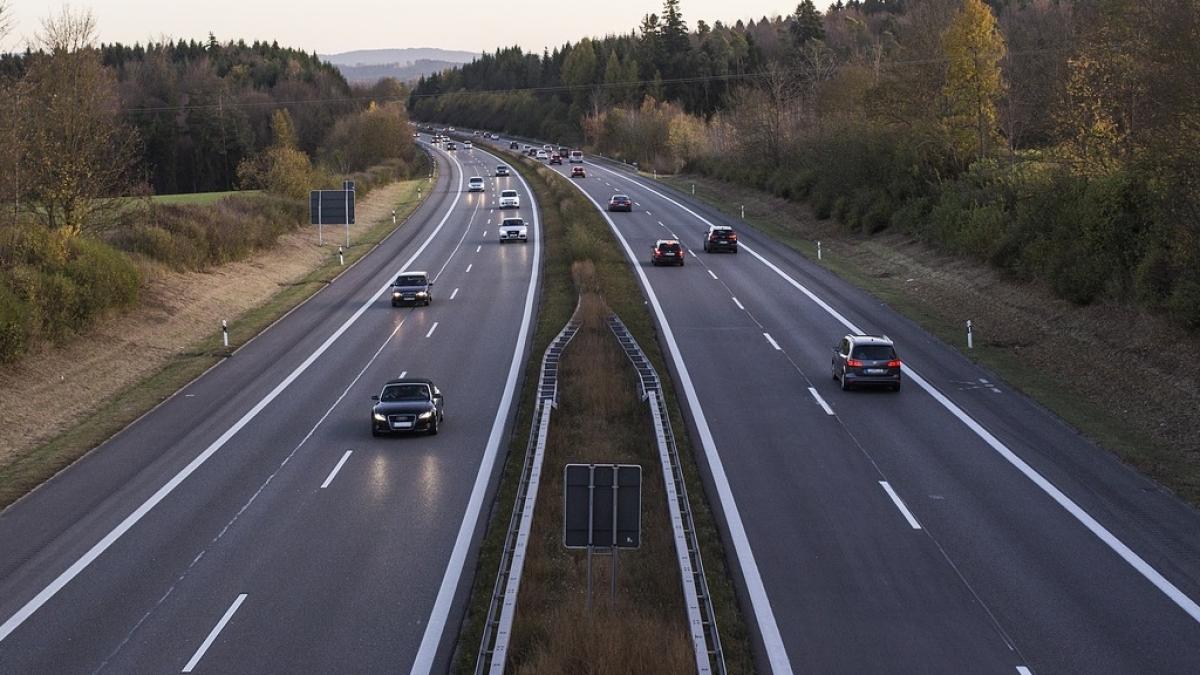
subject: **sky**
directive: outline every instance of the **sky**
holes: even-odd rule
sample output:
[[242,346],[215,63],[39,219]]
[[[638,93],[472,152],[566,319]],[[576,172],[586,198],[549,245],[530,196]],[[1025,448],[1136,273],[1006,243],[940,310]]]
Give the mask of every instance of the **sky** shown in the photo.
[[[328,54],[357,49],[431,47],[479,52],[516,44],[530,51],[551,48],[586,37],[628,32],[636,27],[645,13],[661,13],[662,0],[420,0],[353,0],[341,2],[318,0],[70,0],[72,10],[90,10],[96,18],[100,42],[144,42],[165,36],[175,39],[206,39],[210,30],[220,40],[276,40],[282,45]],[[798,0],[682,0],[681,9],[691,29],[697,20],[730,22],[793,12]],[[20,51],[40,31],[42,19],[66,6],[57,0],[0,0],[8,4],[14,26],[0,48]]]

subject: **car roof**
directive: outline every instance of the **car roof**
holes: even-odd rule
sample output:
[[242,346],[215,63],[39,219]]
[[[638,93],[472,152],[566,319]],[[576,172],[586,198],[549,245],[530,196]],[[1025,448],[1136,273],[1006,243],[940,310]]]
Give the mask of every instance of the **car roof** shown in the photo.
[[661,239],[656,241],[656,246],[663,245],[670,245],[672,244],[677,245],[681,242],[675,239]]
[[507,217],[502,220],[502,225],[515,222],[522,223],[523,225],[524,221],[523,218],[517,217]]
[[400,272],[398,276],[415,276],[417,275],[428,276],[428,273],[426,271],[418,270],[408,270]]
[[398,378],[390,380],[385,383],[385,386],[397,384],[426,384],[431,386],[435,386],[432,380],[428,378],[410,377]]
[[475,181],[477,180],[482,182],[484,180],[482,177],[478,176],[474,176],[469,178],[470,181]]
[[733,230],[732,226],[720,224],[721,225],[710,225],[711,229],[724,229]]
[[618,198],[622,198],[629,199],[628,195],[622,194],[614,194],[612,198],[614,199]]
[[855,344],[881,344],[894,346],[893,342],[888,336],[883,335],[850,334],[845,337]]

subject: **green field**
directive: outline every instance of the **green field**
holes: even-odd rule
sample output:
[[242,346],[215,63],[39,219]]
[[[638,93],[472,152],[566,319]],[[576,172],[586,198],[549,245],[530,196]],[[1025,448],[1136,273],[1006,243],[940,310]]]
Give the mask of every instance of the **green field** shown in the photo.
[[230,191],[195,193],[185,193],[165,195],[155,195],[151,197],[152,201],[162,204],[174,204],[209,205],[229,196],[238,195],[248,196],[260,194],[261,190],[248,190],[244,191]]

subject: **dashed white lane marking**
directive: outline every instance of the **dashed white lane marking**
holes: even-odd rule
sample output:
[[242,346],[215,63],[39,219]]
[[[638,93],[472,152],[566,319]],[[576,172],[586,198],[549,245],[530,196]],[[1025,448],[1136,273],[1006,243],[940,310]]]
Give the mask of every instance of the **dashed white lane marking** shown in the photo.
[[480,252],[482,247],[481,245],[477,245],[476,253],[478,253]]
[[646,213],[648,215],[652,215],[652,213],[651,212],[647,210]]
[[831,408],[814,387],[808,387],[809,392],[816,401],[823,409],[827,415],[833,416],[835,414]]
[[913,515],[906,506],[887,481],[879,481],[879,483],[886,492],[896,506],[901,512],[910,525],[914,530],[918,530],[922,529],[920,525]]
[[247,597],[247,593],[238,595],[234,602],[227,610],[220,620],[208,635],[204,641],[184,667],[181,672],[186,673],[190,673],[204,655],[207,650]]
[[774,349],[782,351],[780,346],[769,334],[764,332],[763,335],[768,342],[774,347]]
[[486,230],[484,230],[482,234],[483,237],[486,237],[488,231]]
[[1028,667],[1022,666],[1017,666],[1018,675],[1032,675],[1032,673]]
[[657,221],[657,223],[661,226],[666,227],[664,223],[661,221]]
[[351,450],[347,450],[340,459],[325,480],[319,488],[324,489],[329,486],[350,456],[353,452]]
[[449,298],[451,300],[455,299],[460,289],[459,288],[455,288]]
[[708,274],[710,275],[712,279],[717,280],[718,278],[715,274],[715,273],[710,270],[708,270]]
[[688,252],[693,258],[697,258],[696,254],[691,250],[689,248]]
[[737,305],[738,308],[744,311],[745,311],[745,308],[741,302],[736,297],[732,297],[733,302]]
[[399,376],[399,379],[401,379],[405,378],[408,372],[407,370],[403,371],[402,371]]
[[434,322],[434,323],[428,332],[425,337],[427,338],[431,337],[434,332],[438,326],[439,324],[438,322]]
[[473,262],[472,264],[468,264],[465,273],[469,273],[471,270],[473,266]]

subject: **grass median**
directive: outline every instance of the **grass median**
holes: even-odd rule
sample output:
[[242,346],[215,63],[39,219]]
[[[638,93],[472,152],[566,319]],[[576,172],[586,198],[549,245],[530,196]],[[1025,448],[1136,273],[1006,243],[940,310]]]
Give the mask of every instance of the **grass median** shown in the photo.
[[[52,439],[16,456],[13,460],[0,467],[0,509],[13,502],[115,434],[227,356],[230,352],[256,336],[286,313],[328,284],[343,268],[339,263],[336,251],[331,245],[329,254],[321,265],[277,292],[264,302],[229,321],[229,349],[223,346],[220,332],[216,331],[172,356],[157,370],[147,377],[123,388],[103,402],[91,413],[76,421],[66,430]],[[388,216],[359,234],[345,254],[345,264],[349,266],[364,256],[377,244],[397,228]],[[395,203],[398,224],[402,225],[429,193],[425,178],[403,182]]]
[[[521,395],[520,406],[497,497],[481,549],[472,594],[460,634],[453,670],[459,674],[473,671],[526,446],[541,356],[549,343],[570,317],[581,291],[590,291],[621,317],[663,377],[664,392],[677,436],[697,531],[729,673],[754,673],[749,635],[741,615],[714,517],[701,496],[705,494],[681,413],[658,342],[653,320],[628,262],[601,214],[564,178],[537,163],[510,155],[510,162],[527,178],[541,208],[543,244],[546,256],[538,321]],[[577,609],[566,608],[565,614],[525,633],[530,650],[521,655],[521,672],[553,672],[559,665],[570,671],[584,667],[579,663],[558,660],[582,647],[574,645],[587,629],[582,617],[568,615]],[[673,596],[668,599],[654,589],[645,598],[651,605],[676,604],[678,620],[683,620],[679,575],[671,550],[666,550],[669,567],[655,566],[650,577],[629,574],[639,594],[636,579],[658,578]],[[649,607],[620,630],[633,628],[632,639],[660,645],[646,636],[657,633],[654,624],[673,630],[670,618]],[[587,367],[588,360],[606,357],[578,354],[601,349],[578,336],[564,354],[563,375],[604,369]],[[638,401],[633,373],[611,335],[605,337],[622,361],[620,376],[634,384],[633,403],[645,416],[634,434],[652,446],[653,438],[645,403]],[[582,604],[581,591],[555,571],[536,582],[531,593],[564,592]],[[551,422],[552,433],[567,433],[579,425],[562,411],[567,397],[592,395],[564,382],[563,403]],[[643,482],[662,481],[656,453],[643,462]],[[553,491],[560,488],[551,478],[543,487],[538,511],[559,498]],[[587,288],[581,289],[571,272],[576,262],[589,265]],[[517,609],[519,622],[527,606],[536,615],[549,616],[539,610],[540,601],[532,600]],[[588,461],[612,461],[620,453],[615,450]],[[620,384],[618,378],[599,388],[600,394]],[[623,571],[627,560],[646,553],[642,550],[620,560]],[[619,445],[626,432],[622,431],[609,440]],[[527,582],[523,582],[521,604],[526,602]],[[568,359],[584,366],[567,370]],[[656,498],[665,512],[665,500],[659,491]],[[600,639],[617,634],[611,630],[595,636]],[[561,648],[546,650],[540,646],[553,643]],[[555,472],[548,462],[544,477]],[[620,650],[620,644],[608,644],[607,649]],[[656,545],[670,549],[670,540]],[[644,663],[654,671],[653,660]]]

